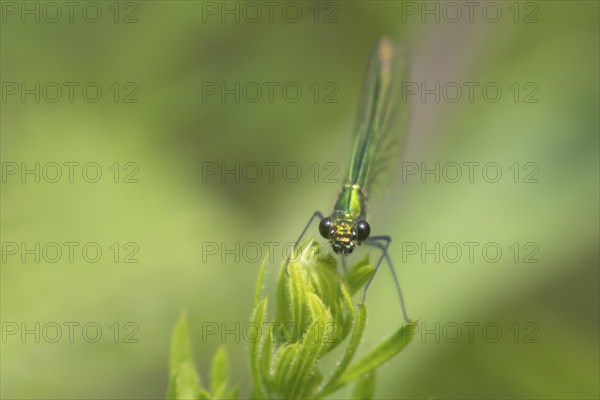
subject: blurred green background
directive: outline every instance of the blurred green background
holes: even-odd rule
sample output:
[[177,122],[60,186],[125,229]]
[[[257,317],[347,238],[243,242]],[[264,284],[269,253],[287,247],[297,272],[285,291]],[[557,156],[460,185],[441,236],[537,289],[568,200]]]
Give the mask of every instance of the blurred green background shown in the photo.
[[[1,270],[1,398],[62,398],[85,399],[163,398],[166,389],[170,330],[184,308],[189,315],[198,367],[204,375],[222,335],[206,335],[209,323],[233,331],[248,320],[258,263],[254,261],[256,248],[265,256],[268,242],[277,242],[266,288],[271,291],[284,244],[294,240],[315,208],[328,212],[340,186],[324,178],[343,179],[369,47],[382,33],[400,39],[410,52],[413,82],[427,85],[478,82],[472,102],[465,91],[457,102],[412,95],[412,121],[405,161],[431,166],[457,162],[499,163],[503,174],[498,183],[488,183],[477,168],[473,182],[403,176],[400,168],[385,197],[368,205],[374,234],[390,234],[394,239],[391,249],[411,317],[419,319],[422,330],[402,354],[380,370],[376,395],[381,398],[599,398],[598,194],[599,10],[598,2],[477,2],[471,18],[465,3],[423,2],[275,2],[272,17],[262,3],[171,1],[77,3],[70,22],[67,5],[58,2],[62,18],[46,2],[2,2],[1,38],[2,265]],[[365,348],[397,329],[402,317],[389,271],[382,271],[369,290],[370,313]],[[271,183],[264,168],[259,182],[202,174],[209,163],[237,163],[297,163],[303,176],[295,183],[277,167]],[[465,254],[457,262],[405,254],[403,242],[434,244],[480,242],[472,263]],[[272,102],[265,91],[255,103],[251,85],[237,103],[232,95],[209,95],[206,90],[211,81],[228,85],[277,82]],[[242,393],[248,393],[250,383],[244,338],[229,332],[225,337]],[[51,184],[53,162],[98,163],[103,175],[97,183],[86,182],[77,166],[72,184],[63,165],[61,180]],[[65,252],[54,264],[51,243],[78,242],[72,263]],[[504,251],[498,263],[485,261],[479,249],[492,241]],[[102,249],[102,257],[95,264],[83,258],[80,248],[93,241]],[[240,258],[207,252],[207,246],[234,248],[237,244],[249,252]],[[95,81],[102,89],[102,98],[94,103],[83,98],[81,87]],[[77,82],[72,103],[66,90],[55,103],[52,83]],[[492,81],[503,89],[498,102],[487,101],[480,88]],[[304,91],[297,102],[291,102],[280,90],[290,81]],[[22,81],[31,89],[40,81],[40,101],[20,91]],[[40,162],[40,182],[31,174],[21,178],[21,167],[33,168]],[[40,242],[40,262],[22,248],[32,249]],[[535,163],[537,183],[523,182]],[[525,256],[535,249],[537,263],[524,263]],[[75,323],[73,341],[69,340],[68,323]],[[52,344],[57,324],[63,335]],[[97,342],[91,343],[98,325],[102,330]],[[137,263],[124,262],[133,251]],[[514,162],[521,174],[514,183]]]

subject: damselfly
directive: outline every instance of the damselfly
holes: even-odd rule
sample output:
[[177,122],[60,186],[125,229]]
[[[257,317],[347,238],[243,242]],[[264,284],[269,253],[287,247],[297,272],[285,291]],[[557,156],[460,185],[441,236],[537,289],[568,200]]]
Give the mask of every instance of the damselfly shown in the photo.
[[404,52],[387,38],[380,38],[372,51],[367,72],[355,135],[349,170],[347,177],[330,216],[325,218],[320,211],[316,211],[310,219],[296,242],[297,247],[314,219],[320,218],[319,231],[322,237],[328,239],[335,253],[343,255],[350,255],[357,245],[365,244],[381,249],[382,253],[371,276],[364,289],[361,305],[365,301],[368,288],[384,258],[390,267],[400,299],[404,318],[408,320],[399,283],[388,253],[391,238],[387,236],[370,236],[371,229],[366,220],[367,195],[371,196],[373,187],[383,185],[380,180],[387,167],[395,161],[408,128],[408,112],[406,102],[401,101],[402,83],[407,81],[408,68]]

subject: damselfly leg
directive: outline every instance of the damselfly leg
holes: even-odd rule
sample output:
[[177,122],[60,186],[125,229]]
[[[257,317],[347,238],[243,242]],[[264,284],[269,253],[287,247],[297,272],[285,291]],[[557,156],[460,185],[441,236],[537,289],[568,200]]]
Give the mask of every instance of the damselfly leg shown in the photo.
[[308,221],[306,225],[291,250],[290,254],[287,259],[285,269],[286,276],[288,273],[288,266],[291,258],[295,251],[298,247],[303,237],[314,220],[315,218],[319,218],[319,221],[323,220],[324,216],[321,212],[317,210],[313,214]]
[[387,236],[372,236],[365,241],[364,244],[370,246],[378,248],[382,251],[373,273],[364,287],[362,300],[360,304],[361,306],[366,300],[367,291],[379,268],[384,259],[386,260],[392,274],[400,300],[404,318],[407,322],[410,321],[407,315],[402,293],[399,281],[388,253],[388,248],[391,242],[391,237]]

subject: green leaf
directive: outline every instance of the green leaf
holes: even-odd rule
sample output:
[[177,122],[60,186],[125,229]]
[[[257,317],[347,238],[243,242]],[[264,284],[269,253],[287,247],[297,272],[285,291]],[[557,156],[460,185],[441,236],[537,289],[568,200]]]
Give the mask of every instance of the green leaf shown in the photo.
[[210,393],[201,387],[197,398],[199,399],[197,400],[212,400],[213,398]]
[[396,333],[385,340],[377,346],[366,355],[354,364],[350,366],[342,376],[338,380],[336,384],[336,389],[379,367],[388,361],[405,348],[412,338],[415,332],[416,322],[410,322],[404,324]]
[[274,328],[273,324],[267,324],[267,333],[262,335],[263,342],[261,350],[261,357],[259,361],[260,367],[262,371],[262,375],[266,386],[269,387],[271,383],[271,363],[272,351],[274,340],[275,335]]
[[177,368],[175,383],[175,394],[174,398],[179,400],[198,399],[201,390],[198,376],[192,363],[188,361],[179,364]]
[[373,399],[375,390],[376,379],[376,375],[375,370],[368,373],[363,375],[358,381],[355,386],[351,395],[351,399],[356,400],[368,400]]
[[289,304],[287,300],[287,288],[286,290],[287,280],[288,276],[286,275],[285,268],[285,261],[280,268],[278,276],[276,293],[277,299],[277,311],[278,321],[280,321],[281,325],[286,325],[289,321],[289,316],[290,310]]
[[179,365],[184,362],[191,362],[192,359],[191,352],[189,334],[187,320],[187,315],[183,313],[172,332],[171,341],[170,364],[170,370],[171,374],[175,373]]
[[264,324],[266,316],[267,298],[264,298],[258,303],[253,312],[252,321],[257,328],[258,326],[258,334],[256,339],[251,341],[250,350],[250,357],[252,376],[254,387],[254,393],[257,398],[266,398],[265,379],[263,375],[260,362],[261,358],[261,352],[263,340],[261,330]]
[[167,389],[166,399],[168,400],[175,399],[176,397],[176,381],[177,375],[178,374],[174,373],[170,376]]
[[306,378],[304,383],[299,394],[299,398],[303,399],[310,398],[314,398],[313,394],[323,379],[323,374],[316,368],[313,373]]
[[[398,346],[393,337],[387,340],[356,363],[352,363],[363,336],[367,318],[367,306],[356,307],[351,294],[360,290],[372,275],[374,269],[369,263],[368,256],[353,266],[347,277],[347,281],[338,274],[335,258],[320,256],[317,242],[311,241],[306,245],[294,250],[298,256],[288,266],[286,275],[285,262],[279,270],[277,286],[277,324],[266,324],[266,298],[261,300],[260,293],[265,268],[261,267],[254,299],[256,304],[252,318],[255,325],[263,330],[267,327],[268,332],[261,332],[260,339],[253,342],[250,347],[250,352],[253,386],[250,398],[321,398],[351,382],[359,380],[354,390],[354,396],[358,398],[372,398],[375,384],[374,370],[395,355],[406,343]],[[349,336],[344,353],[325,385],[323,381],[323,374],[318,368],[320,358],[345,340]],[[405,329],[405,341],[411,337]],[[291,328],[297,336],[291,336]]]
[[266,255],[260,267],[259,273],[256,284],[255,289],[254,303],[253,306],[256,307],[261,298],[262,291],[266,269],[267,257]]
[[312,323],[303,338],[297,357],[297,365],[295,369],[295,375],[290,383],[287,397],[294,398],[302,398],[311,397],[309,390],[312,391],[315,386],[314,377],[316,372],[315,368],[325,346],[325,342],[328,338],[326,331],[332,320],[330,313],[318,296],[313,293],[308,293],[307,297],[311,314]]
[[296,355],[292,362],[292,366],[293,374],[286,392],[286,398],[299,398],[300,392],[312,373],[317,361],[323,347],[325,336],[326,311],[319,298],[310,292],[309,297],[311,304],[311,310],[315,309],[314,313],[319,315],[313,321],[303,338]]
[[282,345],[278,349],[275,356],[274,369],[274,375],[273,379],[276,391],[282,395],[286,392],[289,386],[289,382],[292,372],[293,374],[292,366],[298,350],[299,344],[298,342],[295,343]]
[[[308,293],[307,298],[312,321],[311,327],[306,333],[303,338],[303,342],[307,342],[307,339],[311,339],[316,342],[322,342],[325,338],[325,331],[328,324],[331,323],[331,314],[318,296],[313,293]],[[312,337],[308,336],[312,334]]]
[[333,335],[328,351],[329,351],[341,344],[348,335],[352,331],[355,317],[355,306],[346,284],[341,282],[340,290],[342,295],[340,301],[340,308],[341,310],[338,314],[334,316],[335,322]]
[[[351,293],[358,291],[370,277],[373,270],[367,257],[354,266],[348,275],[348,283],[338,275],[335,260],[331,257],[321,257],[317,242],[311,241],[303,250],[301,261],[290,263],[287,275],[283,266],[279,271],[277,297],[279,322],[266,324],[268,299],[262,296],[262,288],[266,272],[266,258],[260,268],[254,295],[254,308],[251,321],[257,334],[250,344],[249,350],[252,381],[251,398],[265,399],[270,398],[322,398],[351,382],[357,381],[352,397],[364,399],[373,397],[375,386],[375,370],[402,350],[410,340],[415,330],[414,322],[404,326],[395,334],[379,345],[356,363],[351,364],[359,346],[366,326],[367,306],[356,308]],[[222,345],[213,356],[210,378],[210,392],[203,388],[193,364],[186,316],[183,314],[173,330],[171,345],[169,386],[167,394],[168,399],[204,399],[238,398],[239,394],[237,387],[229,388],[229,366],[226,348]],[[318,368],[320,358],[345,340],[349,336],[345,351],[327,382],[323,385],[323,374]],[[291,325],[297,336],[282,336]]]
[[222,399],[238,399],[239,397],[239,389],[236,387],[230,389],[226,392],[224,394],[222,397]]
[[228,385],[229,367],[227,357],[227,353],[225,348],[222,344],[218,350],[215,355],[213,359],[211,371],[211,390],[213,398],[222,398],[225,392]]
[[369,264],[369,257],[365,257],[352,267],[346,276],[346,281],[348,285],[351,295],[353,295],[361,289],[368,281],[371,277],[374,271],[375,267]]
[[357,261],[350,269],[348,272],[348,275],[352,274],[353,272],[362,267],[368,265],[370,265],[370,257],[371,256],[367,255],[366,256]]
[[[288,288],[288,297],[291,313],[291,320],[302,334],[305,330],[309,320],[307,302],[306,298],[307,294],[307,286],[303,278],[302,279],[301,267],[294,263],[290,263],[288,271],[289,273],[287,289]],[[300,340],[301,335],[296,336],[298,337],[291,339]]]
[[331,261],[328,257],[322,258],[318,252],[318,243],[314,242],[315,252],[313,257],[318,257],[318,263],[312,268],[307,268],[310,275],[311,282],[321,300],[327,307],[332,308],[338,307],[336,303],[339,298],[339,289],[341,279],[337,271],[337,264],[335,260]]
[[193,398],[196,398],[200,388],[200,380],[193,366],[192,361],[189,333],[186,314],[183,313],[173,330],[171,340],[171,347],[169,367],[170,375],[166,398],[170,399],[189,398],[193,392]]
[[365,304],[364,306],[359,307],[356,319],[350,340],[346,348],[344,355],[326,384],[318,395],[317,397],[324,397],[344,385],[338,385],[338,379],[344,372],[350,363],[356,352],[360,344],[363,335],[367,317],[367,308]]

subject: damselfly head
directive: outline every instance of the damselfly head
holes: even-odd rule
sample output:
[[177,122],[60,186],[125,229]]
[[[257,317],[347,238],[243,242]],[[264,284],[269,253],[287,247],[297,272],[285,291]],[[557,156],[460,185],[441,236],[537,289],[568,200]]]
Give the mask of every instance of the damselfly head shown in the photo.
[[344,219],[333,219],[328,217],[323,219],[319,225],[319,229],[321,236],[329,240],[335,253],[348,255],[352,253],[356,245],[367,239],[370,233],[370,225],[364,220],[355,221]]

